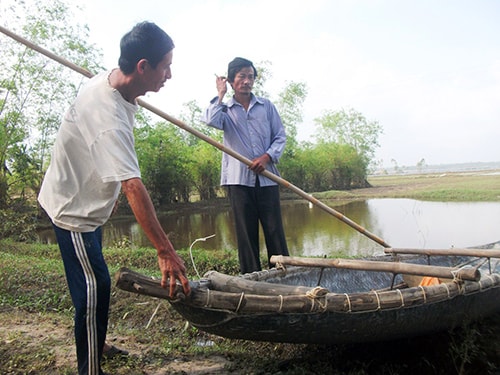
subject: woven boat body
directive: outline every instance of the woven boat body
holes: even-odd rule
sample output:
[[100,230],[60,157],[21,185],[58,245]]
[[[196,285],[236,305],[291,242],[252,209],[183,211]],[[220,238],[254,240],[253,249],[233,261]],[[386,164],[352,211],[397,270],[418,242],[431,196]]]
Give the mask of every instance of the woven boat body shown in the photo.
[[[192,290],[190,297],[170,301],[173,307],[194,326],[203,331],[225,337],[258,341],[323,344],[338,344],[370,342],[412,337],[447,330],[466,323],[484,318],[500,311],[500,266],[498,260],[457,256],[392,256],[387,255],[368,259],[381,262],[394,261],[415,264],[431,264],[456,269],[463,267],[475,267],[479,272],[478,280],[462,280],[453,276],[433,285],[419,285],[423,277],[387,272],[332,268],[290,266],[238,276],[229,276],[213,271],[208,272],[201,280],[191,282]],[[166,298],[166,290],[153,290],[144,277],[127,270],[121,272],[131,272],[132,283],[124,289]],[[150,280],[153,286],[158,280]]]

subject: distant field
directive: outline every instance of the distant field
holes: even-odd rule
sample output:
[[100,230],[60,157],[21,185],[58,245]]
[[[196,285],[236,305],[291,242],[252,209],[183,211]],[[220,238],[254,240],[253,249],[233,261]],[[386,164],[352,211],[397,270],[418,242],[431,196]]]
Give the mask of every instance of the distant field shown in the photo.
[[420,174],[390,175],[370,176],[368,180],[372,187],[341,192],[333,191],[314,194],[316,198],[331,199],[355,199],[378,198],[407,198],[442,201],[500,201],[500,170],[489,170],[487,171]]

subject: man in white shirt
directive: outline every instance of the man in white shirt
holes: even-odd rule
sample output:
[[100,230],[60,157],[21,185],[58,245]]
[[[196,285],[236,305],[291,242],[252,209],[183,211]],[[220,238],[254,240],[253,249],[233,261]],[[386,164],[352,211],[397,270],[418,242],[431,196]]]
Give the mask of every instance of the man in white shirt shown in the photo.
[[170,297],[174,297],[177,280],[181,283],[185,294],[190,294],[190,289],[183,260],[177,254],[157,218],[151,199],[142,182],[134,145],[133,129],[135,112],[139,109],[135,99],[149,91],[157,92],[171,76],[171,67],[174,45],[172,39],[154,23],[141,22],[121,38],[119,68],[97,75],[87,83],[65,115],[57,136],[50,164],[44,178],[38,200],[52,221],[66,271],[66,276],[75,311],[75,336],[79,374],[103,374],[100,364],[103,352],[110,347],[105,342],[107,328],[111,283],[108,269],[102,254],[101,227],[110,217],[121,189],[125,195],[137,220],[156,249],[162,277],[161,286],[169,287]]

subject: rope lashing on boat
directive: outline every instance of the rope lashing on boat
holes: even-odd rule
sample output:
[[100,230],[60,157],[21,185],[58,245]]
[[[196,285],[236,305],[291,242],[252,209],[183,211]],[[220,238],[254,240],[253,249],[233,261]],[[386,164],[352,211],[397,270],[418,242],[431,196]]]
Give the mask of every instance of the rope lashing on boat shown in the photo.
[[451,273],[453,277],[453,281],[458,283],[459,282],[463,282],[463,281],[460,277],[460,271],[464,270],[465,269],[469,269],[474,268],[470,265],[465,265],[454,271],[451,271]]
[[189,248],[189,250],[191,261],[193,265],[193,267],[199,279],[200,278],[201,280],[201,277],[196,267],[192,253],[192,248],[195,243],[199,241],[205,241],[208,239],[215,237],[216,234],[211,235],[206,237],[194,239],[196,240],[192,242]]
[[204,307],[209,307],[210,303],[210,289],[208,288],[206,289],[207,293],[207,299]]
[[[245,296],[245,292],[242,292],[239,299],[238,304],[236,307],[235,312],[236,313],[238,313],[242,306]],[[210,306],[211,298],[210,290],[208,287],[206,290],[206,301],[204,305],[204,307],[212,307]],[[280,310],[282,307],[281,305]]]
[[[469,269],[474,268],[470,265],[464,265],[455,271],[451,271],[451,272],[453,276],[453,281],[457,286],[459,293],[460,294],[464,294],[465,290],[465,286],[463,281],[460,276],[460,271],[464,269]],[[478,268],[477,266],[476,269]]]
[[[495,281],[491,274],[487,275],[484,275],[489,278],[493,286],[495,283]],[[479,289],[481,292],[483,288],[482,281],[484,280],[479,280]]]
[[284,299],[282,295],[279,295],[280,299],[280,304],[279,308],[278,313],[281,313],[282,311]]
[[352,307],[350,299],[348,294],[346,293],[343,294],[346,296],[346,297],[348,305],[348,312],[351,313],[352,311]]
[[286,270],[286,266],[281,262],[276,262],[275,267],[277,269],[281,269]]
[[[317,301],[322,310],[326,310],[327,306],[327,300],[326,295],[327,295],[329,291],[321,286],[318,286],[306,292],[306,296],[312,300],[311,311],[311,312],[314,311],[314,307],[315,301]],[[324,298],[324,303],[321,303],[320,298]]]
[[400,289],[396,289],[400,296],[401,300],[401,307],[404,307],[405,305],[404,301],[404,297]]
[[373,290],[372,292],[374,293],[377,299],[377,310],[375,311],[381,310],[381,304],[379,296],[377,292],[378,291]]
[[326,289],[320,286],[318,286],[314,288],[308,291],[307,291],[306,295],[310,298],[316,299],[314,298],[324,297],[329,291]]
[[427,298],[426,293],[424,287],[419,285],[418,288],[420,288],[422,292],[424,300],[424,304],[428,303],[427,302]]
[[239,302],[235,311],[237,313],[238,313],[242,303],[243,302],[245,293],[243,292],[242,291]]
[[446,286],[445,287],[447,291],[448,300],[449,299],[451,299],[450,292],[448,285],[448,283],[444,283],[440,285]]

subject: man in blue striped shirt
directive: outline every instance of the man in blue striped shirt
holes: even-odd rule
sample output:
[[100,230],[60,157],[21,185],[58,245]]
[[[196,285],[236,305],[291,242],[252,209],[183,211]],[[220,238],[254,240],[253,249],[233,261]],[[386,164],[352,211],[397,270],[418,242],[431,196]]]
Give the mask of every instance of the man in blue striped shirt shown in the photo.
[[[259,221],[262,226],[269,258],[273,255],[289,255],[282,223],[279,192],[279,186],[273,181],[259,174],[266,169],[274,174],[279,175],[276,165],[284,150],[286,139],[284,127],[275,106],[267,99],[255,96],[251,91],[258,72],[251,61],[238,57],[228,64],[228,77],[216,77],[216,84],[218,95],[211,102],[205,112],[202,120],[208,125],[224,131],[224,145],[252,161],[252,165],[248,166],[225,153],[222,157],[221,186],[226,186],[234,216],[241,273],[247,273],[261,270],[259,247]],[[227,92],[227,82],[235,93],[225,104],[223,100]]]

